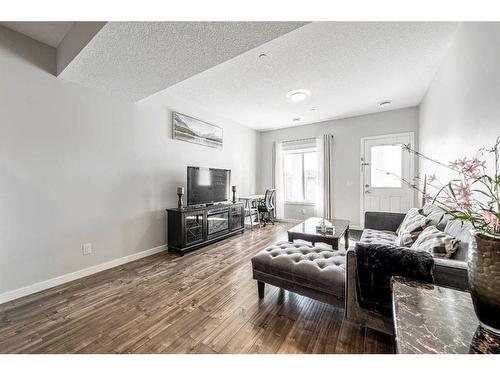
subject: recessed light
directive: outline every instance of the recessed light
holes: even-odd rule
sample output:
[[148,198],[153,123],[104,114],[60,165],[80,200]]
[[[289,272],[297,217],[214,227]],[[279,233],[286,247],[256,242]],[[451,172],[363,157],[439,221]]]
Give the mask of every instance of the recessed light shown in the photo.
[[302,119],[299,117],[295,118],[294,117],[292,121],[297,122],[295,121],[299,121]]
[[294,102],[298,102],[302,101],[306,99],[310,96],[310,91],[302,89],[298,90],[295,90],[288,93],[287,93],[286,97],[292,101]]
[[262,58],[266,58],[267,56],[267,54],[263,53],[262,53],[257,57]]
[[390,105],[392,103],[389,101],[384,101],[380,103],[379,106],[381,107],[385,107]]

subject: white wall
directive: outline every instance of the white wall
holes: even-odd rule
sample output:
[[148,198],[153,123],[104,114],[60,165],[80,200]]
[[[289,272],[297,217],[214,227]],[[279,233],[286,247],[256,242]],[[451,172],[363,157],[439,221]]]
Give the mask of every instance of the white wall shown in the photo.
[[[500,23],[462,23],[458,29],[442,64],[420,106],[419,140],[421,152],[431,157],[447,162],[459,157],[472,156],[480,147],[493,145],[495,139],[500,133]],[[422,175],[435,173],[442,179],[449,177],[448,171],[421,160],[420,171]]]
[[[237,185],[240,194],[254,193],[256,176],[259,135],[254,130],[226,121],[173,98],[163,106],[139,105],[119,100],[59,79],[52,74],[55,70],[55,49],[0,27],[0,294],[35,283],[165,244],[165,208],[176,206],[175,186],[185,185],[187,165],[201,165],[232,169],[232,183]],[[172,140],[169,108],[202,118],[224,127],[224,151]],[[94,252],[89,256],[82,256],[81,243],[92,242]]]
[[[334,150],[333,154],[334,164],[334,185],[333,189],[334,201],[334,217],[350,220],[353,227],[360,226],[360,141],[362,137],[405,132],[416,132],[418,127],[418,111],[416,107],[403,109],[349,118],[322,122],[261,133],[261,154],[259,180],[259,187],[262,192],[272,185],[272,143],[311,137],[317,137],[323,134],[334,134]],[[285,213],[295,216],[289,218],[299,219],[311,215],[301,213],[301,207],[295,207],[285,208]]]

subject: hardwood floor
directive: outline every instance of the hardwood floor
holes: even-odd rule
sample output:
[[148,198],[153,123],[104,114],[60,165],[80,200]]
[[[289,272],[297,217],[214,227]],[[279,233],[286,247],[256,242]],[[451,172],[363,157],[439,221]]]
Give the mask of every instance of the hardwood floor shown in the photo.
[[256,229],[180,257],[172,254],[161,253],[29,296],[0,305],[0,353],[391,353],[393,349],[392,337],[354,325],[342,319],[342,310],[314,300],[267,285],[264,300],[258,300],[256,283],[252,278],[250,258],[267,245],[286,238],[286,229],[291,225],[278,223],[274,226]]

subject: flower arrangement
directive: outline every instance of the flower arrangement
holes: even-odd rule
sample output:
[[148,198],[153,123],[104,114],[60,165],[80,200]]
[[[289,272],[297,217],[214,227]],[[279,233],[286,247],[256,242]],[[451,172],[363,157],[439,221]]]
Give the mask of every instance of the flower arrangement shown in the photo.
[[[500,235],[500,176],[499,172],[500,156],[500,135],[492,148],[480,148],[474,157],[455,160],[448,164],[432,159],[411,148],[411,145],[403,145],[404,150],[421,158],[453,171],[456,177],[443,184],[434,174],[426,178],[424,189],[415,184],[406,183],[423,194],[424,200],[438,206],[455,218],[469,222],[476,229],[495,235]],[[486,156],[494,157],[494,175],[488,174],[486,168]],[[433,197],[426,191],[428,187],[434,188],[437,192]]]

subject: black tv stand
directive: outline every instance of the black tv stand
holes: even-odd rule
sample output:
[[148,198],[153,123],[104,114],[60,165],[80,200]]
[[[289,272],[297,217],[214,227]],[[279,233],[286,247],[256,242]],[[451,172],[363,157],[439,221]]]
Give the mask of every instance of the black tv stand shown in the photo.
[[225,203],[206,205],[202,207],[198,206],[193,206],[182,208],[177,208],[167,209],[167,230],[168,248],[170,252],[176,252],[182,255],[186,252],[191,251],[236,234],[244,232],[244,208],[243,203]]

